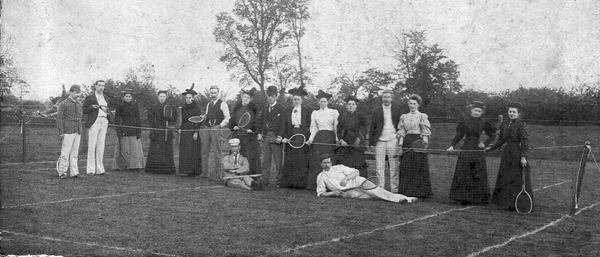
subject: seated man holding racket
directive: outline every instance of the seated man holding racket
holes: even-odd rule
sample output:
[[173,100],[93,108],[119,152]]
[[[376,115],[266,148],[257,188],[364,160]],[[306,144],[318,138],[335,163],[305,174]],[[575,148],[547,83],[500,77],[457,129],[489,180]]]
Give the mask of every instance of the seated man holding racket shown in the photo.
[[413,203],[417,202],[417,198],[413,197],[408,197],[401,194],[392,193],[378,186],[377,178],[373,177],[368,179],[359,176],[359,170],[342,165],[332,166],[331,158],[329,154],[325,154],[320,157],[323,171],[317,176],[317,196],[332,197],[357,198],[366,199],[374,198],[397,203]]
[[231,154],[224,157],[222,163],[224,170],[223,175],[223,179],[226,186],[233,187],[237,187],[249,190],[257,189],[260,190],[262,186],[251,178],[253,177],[262,176],[262,174],[256,175],[246,175],[249,171],[249,164],[248,159],[240,154],[240,139],[234,138],[229,140]]

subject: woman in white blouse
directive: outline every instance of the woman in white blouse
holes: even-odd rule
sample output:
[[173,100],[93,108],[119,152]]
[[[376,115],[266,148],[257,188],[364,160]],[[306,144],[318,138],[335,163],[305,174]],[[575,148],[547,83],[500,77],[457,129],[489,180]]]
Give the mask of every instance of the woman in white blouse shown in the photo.
[[[398,193],[419,198],[428,198],[433,196],[428,165],[428,157],[427,153],[408,151],[401,155],[399,170],[399,186]],[[410,95],[408,101],[410,112],[406,114],[401,115],[398,127],[397,135],[399,138],[399,150],[402,154],[402,149],[408,149],[414,141],[422,140],[428,143],[431,135],[430,125],[427,115],[418,111],[418,109],[422,101],[421,97],[417,95]]]
[[337,110],[328,108],[328,103],[332,95],[319,90],[317,97],[319,101],[319,110],[312,112],[311,116],[310,137],[306,144],[311,145],[308,177],[307,184],[307,189],[312,190],[316,190],[316,182],[318,174],[322,171],[320,157],[324,154],[334,155],[334,151],[335,145],[338,140],[336,131],[337,129],[339,113]]

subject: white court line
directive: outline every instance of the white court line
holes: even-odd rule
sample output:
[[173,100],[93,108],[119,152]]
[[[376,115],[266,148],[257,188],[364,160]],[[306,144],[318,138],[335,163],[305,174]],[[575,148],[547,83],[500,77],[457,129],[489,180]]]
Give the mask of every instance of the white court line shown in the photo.
[[157,252],[138,249],[131,248],[127,247],[119,247],[113,246],[103,245],[96,243],[79,242],[75,241],[61,239],[44,236],[34,235],[4,230],[3,229],[1,233],[12,234],[19,236],[36,238],[46,240],[64,243],[73,244],[83,245],[91,247],[98,247],[111,249],[120,251],[140,253],[146,255],[148,254],[160,256],[178,256],[176,255]]
[[306,248],[325,244],[333,242],[337,242],[344,239],[348,239],[359,236],[368,235],[374,233],[378,231],[391,229],[402,226],[407,225],[419,221],[443,215],[452,212],[456,211],[460,211],[470,209],[476,206],[470,206],[468,207],[448,210],[443,212],[436,213],[425,216],[408,221],[399,224],[389,225],[371,230],[372,231],[367,231],[356,234],[351,234],[346,236],[335,238],[329,240],[312,243],[298,246],[294,248],[289,248],[282,251],[276,252],[275,254],[290,252]]
[[157,191],[135,192],[126,193],[100,196],[73,198],[63,200],[51,201],[42,202],[26,204],[19,205],[5,206],[1,208],[3,209],[19,208],[21,207],[41,205],[67,202],[79,200],[86,200],[97,199],[117,197],[132,195],[137,194],[155,194],[160,193],[177,191],[192,190],[220,188],[224,186],[199,186],[201,187],[189,188],[185,188],[173,189]]
[[[532,231],[530,231],[520,235],[514,236],[510,238],[506,241],[500,244],[495,245],[487,247],[477,252],[468,255],[468,257],[472,257],[477,256],[493,249],[502,247],[518,239],[532,235],[533,235],[548,228],[556,225],[565,219],[571,217],[567,215],[563,215],[562,217],[551,222],[543,226]],[[574,214],[576,215],[580,214],[583,211],[594,207],[600,204],[600,202],[593,204],[581,209]]]
[[[374,229],[370,231],[363,232],[356,234],[351,234],[346,236],[335,238],[329,240],[312,243],[302,245],[292,248],[284,249],[286,250],[276,252],[275,254],[289,252],[298,250],[310,247],[321,245],[333,242],[337,242],[342,239],[349,239],[355,237],[371,234],[378,231],[390,229],[410,224],[419,221],[443,215],[451,212],[467,210],[477,206],[469,206],[469,207],[453,209],[438,213],[431,214],[426,216],[401,223],[382,227]],[[561,182],[536,189],[532,191],[537,191],[560,185],[569,182],[573,180],[563,180]]]

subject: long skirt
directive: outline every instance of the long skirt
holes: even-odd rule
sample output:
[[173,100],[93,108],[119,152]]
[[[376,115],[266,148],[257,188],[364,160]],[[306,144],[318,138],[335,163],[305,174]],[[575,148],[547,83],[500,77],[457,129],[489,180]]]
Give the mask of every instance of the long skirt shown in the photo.
[[[287,144],[285,144],[284,149],[284,164],[281,173],[281,178],[280,187],[298,189],[302,189],[306,188],[307,178],[308,174],[309,160],[308,156],[309,154],[309,147],[306,145],[300,148],[294,148]],[[294,129],[292,134],[300,134],[304,132],[302,129]]]
[[[432,197],[433,193],[431,185],[428,163],[428,153],[421,153],[413,151],[408,151],[401,156],[399,168],[399,186],[398,193],[411,197],[426,198]],[[409,134],[405,136],[403,144],[403,149],[408,149],[414,141],[421,139],[420,135],[414,134]]]
[[365,147],[361,146],[359,147],[348,146],[344,147],[337,147],[335,150],[336,161],[333,163],[337,164],[341,164],[358,170],[361,177],[369,178],[367,167],[368,169],[368,164],[367,164],[364,152],[366,151]]
[[243,156],[247,158],[249,163],[249,175],[256,174],[262,174],[261,165],[261,159],[260,161],[261,151],[260,146],[256,134],[252,133],[241,133],[237,132],[237,137],[240,141],[240,152]]
[[330,154],[333,163],[335,163],[334,149],[335,147],[335,132],[328,130],[319,130],[316,134],[310,147],[309,172],[308,171],[307,185],[306,189],[312,190],[316,190],[316,182],[318,174],[322,171],[321,162],[320,158],[324,153]]
[[173,145],[172,138],[173,137],[169,137],[167,141],[163,141],[165,140],[159,136],[157,139],[151,139],[150,145],[145,172],[149,173],[170,174],[174,174],[176,170],[174,163]]
[[113,168],[114,170],[118,170],[116,162],[118,157],[121,155],[121,150],[124,154],[125,157],[128,164],[126,169],[140,169],[144,168],[144,157],[142,148],[141,139],[137,139],[136,136],[121,136],[121,148],[120,150],[118,142],[115,146]]
[[[450,190],[449,198],[458,201],[479,204],[487,204],[489,201],[490,194],[488,182],[488,177],[487,173],[485,156],[483,152],[468,151],[466,152],[460,152],[458,157],[454,174]],[[477,146],[479,141],[478,138],[467,138],[461,150],[480,150]]]
[[201,145],[201,141],[199,132],[196,140],[193,140],[194,131],[182,131],[180,139],[179,162],[179,174],[192,175],[190,176],[199,175],[202,173]]
[[510,142],[504,148],[501,159],[495,187],[492,196],[492,203],[502,207],[514,208],[515,200],[516,197],[522,188],[522,176],[521,171],[525,173],[525,185],[526,189],[531,195],[533,200],[533,192],[531,182],[531,177],[529,169],[529,165],[523,168],[521,167],[520,160],[521,158],[519,144]]

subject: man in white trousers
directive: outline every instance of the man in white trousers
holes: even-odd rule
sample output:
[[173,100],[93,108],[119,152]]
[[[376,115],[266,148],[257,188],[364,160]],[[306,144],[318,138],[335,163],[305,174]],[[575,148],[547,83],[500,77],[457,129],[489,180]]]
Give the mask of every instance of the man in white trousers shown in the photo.
[[388,157],[390,177],[390,191],[395,193],[398,192],[399,177],[398,170],[398,139],[396,134],[397,128],[401,114],[400,108],[392,104],[392,91],[385,90],[381,92],[382,105],[376,108],[372,111],[370,129],[369,143],[372,149],[375,153],[376,163],[376,173],[380,183],[380,187],[384,188],[385,180],[385,157]]
[[65,179],[69,176],[76,179],[79,173],[78,168],[78,158],[80,141],[82,130],[83,132],[82,119],[83,111],[81,101],[80,103],[81,90],[79,85],[72,85],[69,92],[69,96],[58,105],[57,126],[62,144],[60,156],[57,162],[57,171],[61,179]]
[[413,203],[417,202],[417,198],[413,197],[408,197],[403,195],[390,192],[380,187],[376,187],[372,184],[368,185],[363,185],[369,188],[374,188],[367,190],[363,189],[359,186],[364,182],[366,184],[371,182],[369,181],[365,182],[366,178],[359,176],[359,170],[342,165],[337,165],[333,166],[329,154],[325,154],[321,156],[321,166],[323,170],[317,177],[317,196],[324,197],[338,197],[362,199],[378,199],[396,203]]
[[86,97],[83,106],[83,111],[87,116],[85,125],[88,129],[88,137],[87,170],[87,175],[101,175],[106,174],[103,162],[103,157],[105,145],[105,141],[109,120],[112,114],[109,109],[109,105],[110,99],[104,95],[105,81],[99,79],[94,85],[94,92]]

